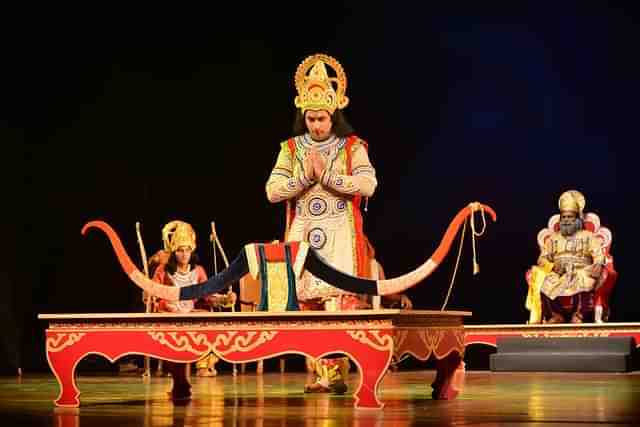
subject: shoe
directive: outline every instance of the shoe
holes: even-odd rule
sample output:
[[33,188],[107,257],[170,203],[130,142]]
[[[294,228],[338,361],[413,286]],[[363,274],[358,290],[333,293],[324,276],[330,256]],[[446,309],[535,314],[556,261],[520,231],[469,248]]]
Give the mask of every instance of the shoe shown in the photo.
[[213,377],[217,376],[217,371],[214,369],[203,368],[199,368],[197,371],[196,376],[199,377]]
[[348,389],[347,385],[342,381],[339,381],[329,386],[330,392],[334,394],[344,394]]
[[579,314],[577,313],[573,315],[571,319],[571,323],[576,324],[578,324],[583,323],[582,316]]
[[314,382],[316,383],[306,384],[304,390],[305,393],[327,393],[332,392],[330,388],[324,386],[318,382]]
[[171,400],[176,401],[181,401],[190,400],[191,398],[191,394],[190,390],[186,389],[188,390],[180,390],[167,392],[168,395]]
[[558,314],[554,313],[551,318],[548,319],[543,321],[544,324],[557,324],[566,323],[566,322],[563,316]]
[[331,384],[327,388],[318,382],[313,383],[305,385],[304,393],[325,393],[338,394],[340,395],[345,393],[348,389],[347,385],[342,381],[338,381],[337,383]]

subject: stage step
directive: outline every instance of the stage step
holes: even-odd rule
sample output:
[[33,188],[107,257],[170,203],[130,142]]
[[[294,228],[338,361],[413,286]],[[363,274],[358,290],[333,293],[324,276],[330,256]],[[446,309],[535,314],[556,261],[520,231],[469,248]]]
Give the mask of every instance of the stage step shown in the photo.
[[497,353],[490,355],[490,370],[495,371],[527,371],[550,372],[628,372],[632,370],[632,356],[635,346],[634,337],[533,337],[529,338],[515,337],[497,338]]

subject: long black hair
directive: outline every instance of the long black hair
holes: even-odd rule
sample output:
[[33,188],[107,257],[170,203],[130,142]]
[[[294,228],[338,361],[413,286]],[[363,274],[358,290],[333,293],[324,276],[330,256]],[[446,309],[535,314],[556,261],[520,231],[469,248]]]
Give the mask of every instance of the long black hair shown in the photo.
[[[167,263],[165,269],[166,272],[173,275],[177,270],[177,259],[174,251],[170,255]],[[191,254],[189,262],[192,269],[200,262],[196,252],[194,250]]]
[[[351,135],[355,132],[352,126],[349,124],[341,110],[336,109],[331,116],[332,124],[332,132],[338,137],[345,137]],[[300,109],[296,109],[293,127],[293,135],[296,136],[302,135],[308,132],[304,115]]]

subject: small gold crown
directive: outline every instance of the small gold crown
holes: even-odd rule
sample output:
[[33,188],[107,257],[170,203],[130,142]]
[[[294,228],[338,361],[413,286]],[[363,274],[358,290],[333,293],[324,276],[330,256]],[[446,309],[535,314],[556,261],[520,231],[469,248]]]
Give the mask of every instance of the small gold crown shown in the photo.
[[[294,103],[296,107],[301,109],[303,113],[308,110],[326,110],[332,115],[336,109],[343,109],[348,105],[349,99],[345,95],[347,84],[346,74],[338,61],[332,57],[324,54],[316,54],[306,58],[298,67],[295,76],[295,86],[298,94],[295,98]],[[329,77],[326,66],[329,66],[335,73],[337,77]]]
[[191,250],[195,250],[196,246],[196,235],[191,225],[182,221],[176,220],[168,223],[163,227],[162,232],[163,241],[165,250],[172,252],[176,251],[180,246],[187,246],[191,248]]
[[581,216],[585,207],[586,202],[585,198],[581,192],[574,190],[570,190],[565,192],[560,196],[558,204],[560,212],[567,211],[575,212]]

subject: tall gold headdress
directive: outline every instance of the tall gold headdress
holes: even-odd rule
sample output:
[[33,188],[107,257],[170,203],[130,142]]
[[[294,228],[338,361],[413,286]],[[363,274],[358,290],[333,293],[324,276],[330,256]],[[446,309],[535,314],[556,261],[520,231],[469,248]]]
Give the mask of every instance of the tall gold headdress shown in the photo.
[[[308,110],[326,110],[332,115],[336,109],[343,109],[348,105],[349,99],[345,95],[347,84],[346,74],[338,61],[332,57],[324,54],[316,54],[306,58],[298,67],[295,76],[295,86],[298,93],[294,101],[296,107],[301,109],[303,113]],[[329,77],[326,66],[329,66],[335,73],[337,77]]]
[[560,211],[567,211],[576,212],[580,216],[582,216],[586,203],[585,197],[578,191],[574,190],[570,190],[563,193],[560,197],[558,202]]
[[174,252],[181,246],[188,246],[194,251],[196,247],[196,235],[191,225],[182,221],[176,220],[168,223],[163,227],[162,232],[164,247],[166,251]]

